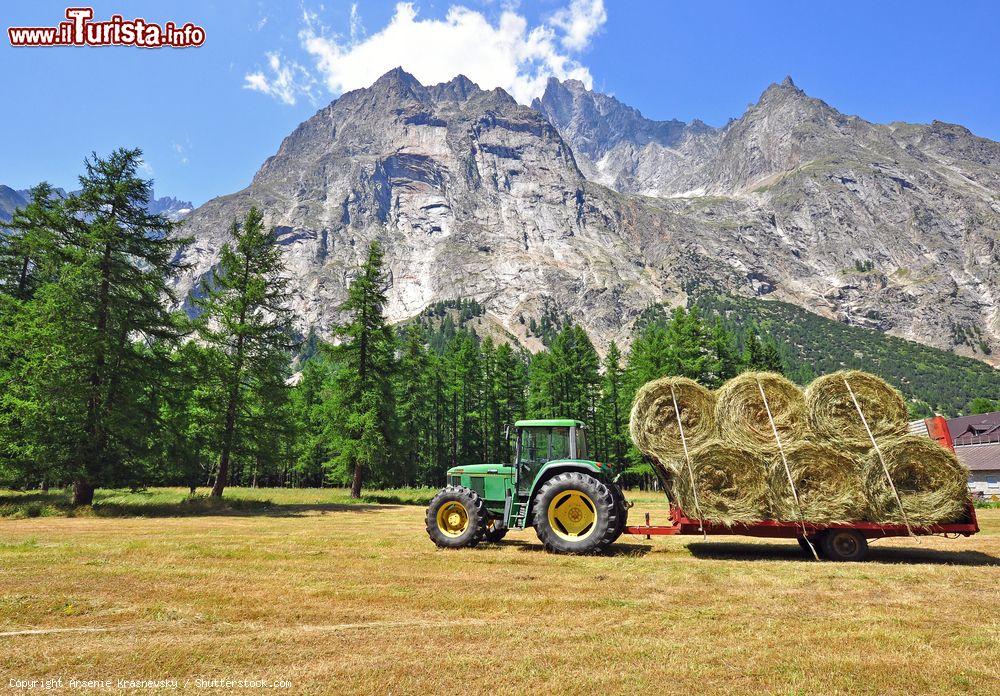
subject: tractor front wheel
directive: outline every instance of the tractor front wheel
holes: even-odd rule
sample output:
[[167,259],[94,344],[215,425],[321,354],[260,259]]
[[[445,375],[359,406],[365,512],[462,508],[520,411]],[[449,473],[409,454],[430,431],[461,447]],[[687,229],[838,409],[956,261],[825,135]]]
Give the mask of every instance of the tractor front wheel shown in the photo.
[[607,486],[594,477],[578,472],[558,474],[543,485],[535,498],[533,515],[535,532],[548,551],[558,553],[586,554],[600,552],[612,542],[619,530],[619,508],[615,497]]
[[432,500],[426,512],[426,529],[430,538],[437,546],[447,548],[475,547],[486,535],[487,527],[487,512],[483,500],[476,492],[461,486],[445,486]]

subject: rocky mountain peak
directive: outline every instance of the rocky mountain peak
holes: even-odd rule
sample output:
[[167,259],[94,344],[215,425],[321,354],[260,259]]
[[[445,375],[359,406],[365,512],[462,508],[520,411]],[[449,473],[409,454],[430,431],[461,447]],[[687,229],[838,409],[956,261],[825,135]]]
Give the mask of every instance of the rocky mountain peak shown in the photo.
[[842,113],[800,90],[790,79],[769,87],[744,114],[719,130],[699,121],[654,121],[612,96],[589,90],[579,81],[550,80],[532,108],[519,105],[503,89],[483,90],[465,76],[428,87],[398,68],[366,88],[347,93],[295,129],[245,190],[211,201],[192,213],[184,230],[197,238],[185,259],[194,269],[177,282],[178,296],[187,296],[216,262],[230,225],[253,204],[263,209],[284,248],[301,328],[325,335],[335,322],[349,282],[372,239],[382,242],[392,279],[387,312],[393,322],[411,318],[433,302],[464,297],[479,301],[497,332],[534,350],[541,346],[525,327],[550,306],[575,318],[603,349],[611,340],[627,342],[633,322],[650,303],[676,304],[696,287],[786,300],[829,317],[972,354],[1000,353],[1000,250],[995,196],[1000,187],[1000,145],[946,124],[881,126]]
[[467,77],[461,74],[447,82],[431,86],[427,88],[428,93],[436,100],[464,101],[468,100],[471,96],[482,92],[481,88]]

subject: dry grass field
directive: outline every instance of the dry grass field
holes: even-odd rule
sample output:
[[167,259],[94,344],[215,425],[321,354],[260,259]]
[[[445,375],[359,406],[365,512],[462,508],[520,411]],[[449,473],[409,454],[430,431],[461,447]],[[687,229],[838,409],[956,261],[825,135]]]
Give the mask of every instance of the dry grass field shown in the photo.
[[[624,537],[607,557],[563,557],[544,554],[532,531],[513,533],[503,543],[458,551],[437,550],[425,536],[421,506],[329,503],[334,493],[299,494],[267,506],[149,517],[53,516],[0,519],[0,677],[5,688],[12,678],[178,679],[181,690],[195,690],[196,679],[261,679],[291,683],[288,693],[872,693],[1000,693],[1000,509],[980,510],[982,533],[974,538],[879,541],[865,564],[838,564],[807,561],[794,542],[758,542],[735,537],[653,539]],[[658,498],[642,497],[633,515],[654,511],[663,510]]]

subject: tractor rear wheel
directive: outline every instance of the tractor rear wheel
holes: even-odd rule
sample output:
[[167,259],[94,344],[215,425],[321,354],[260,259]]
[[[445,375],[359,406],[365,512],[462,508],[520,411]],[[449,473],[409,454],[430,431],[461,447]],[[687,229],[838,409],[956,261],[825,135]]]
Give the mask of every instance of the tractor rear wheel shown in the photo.
[[485,537],[487,528],[487,512],[483,500],[476,492],[463,486],[448,486],[444,487],[432,500],[426,512],[426,530],[432,541],[439,547],[451,548],[474,547]]
[[622,534],[627,526],[628,512],[628,507],[623,493],[617,484],[611,484],[609,488],[615,498],[616,504],[618,508],[618,521],[617,528],[611,540],[611,544],[618,539]]
[[536,533],[548,551],[556,553],[589,554],[602,551],[612,542],[619,527],[619,507],[609,487],[594,477],[580,472],[570,472],[556,475],[542,486],[535,498],[533,508],[533,517]]

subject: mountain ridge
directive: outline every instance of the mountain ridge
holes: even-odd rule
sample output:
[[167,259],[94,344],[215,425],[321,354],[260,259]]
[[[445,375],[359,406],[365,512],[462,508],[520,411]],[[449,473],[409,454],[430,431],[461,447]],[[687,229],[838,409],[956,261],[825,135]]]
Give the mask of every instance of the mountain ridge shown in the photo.
[[185,228],[197,238],[185,257],[194,271],[177,282],[180,296],[190,295],[215,263],[229,224],[257,204],[280,233],[294,287],[293,306],[302,329],[329,335],[353,272],[370,241],[383,242],[392,279],[388,310],[391,321],[405,321],[433,302],[466,296],[482,303],[489,318],[530,348],[538,349],[520,327],[550,302],[586,327],[602,351],[612,339],[627,344],[632,323],[649,303],[684,303],[690,288],[700,285],[739,295],[784,300],[824,316],[991,361],[1000,351],[1000,205],[1000,145],[948,124],[875,124],[843,113],[800,90],[791,79],[769,86],[742,116],[717,129],[699,122],[653,121],[631,107],[574,82],[551,81],[533,107],[519,105],[503,89],[483,90],[464,76],[426,87],[399,67],[367,87],[345,93],[298,126],[260,168],[247,188],[212,200],[191,213]]

